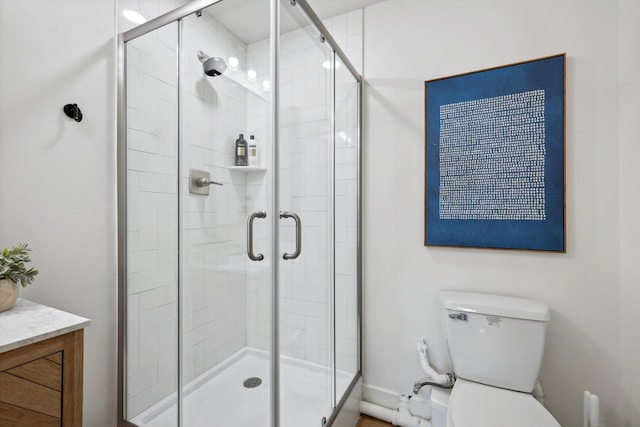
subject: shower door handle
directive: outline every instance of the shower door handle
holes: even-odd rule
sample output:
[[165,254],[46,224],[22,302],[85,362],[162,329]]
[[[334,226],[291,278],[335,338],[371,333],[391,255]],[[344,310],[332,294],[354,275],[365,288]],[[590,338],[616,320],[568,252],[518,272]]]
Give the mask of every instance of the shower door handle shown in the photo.
[[291,260],[296,258],[300,255],[301,251],[301,221],[298,215],[292,212],[280,212],[280,218],[293,218],[295,222],[296,226],[296,247],[295,252],[290,254],[284,252],[283,259],[287,260]]
[[264,259],[264,255],[260,253],[256,254],[253,253],[253,223],[256,218],[265,218],[267,213],[263,211],[259,211],[251,214],[248,219],[247,224],[247,253],[249,258],[254,261],[261,261]]

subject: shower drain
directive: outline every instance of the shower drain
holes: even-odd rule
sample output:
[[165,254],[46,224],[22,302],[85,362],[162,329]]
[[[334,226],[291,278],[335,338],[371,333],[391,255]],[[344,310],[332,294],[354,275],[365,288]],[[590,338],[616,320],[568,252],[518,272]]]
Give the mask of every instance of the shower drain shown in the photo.
[[256,377],[252,377],[247,379],[243,382],[243,386],[246,388],[255,388],[259,386],[262,382],[261,378]]

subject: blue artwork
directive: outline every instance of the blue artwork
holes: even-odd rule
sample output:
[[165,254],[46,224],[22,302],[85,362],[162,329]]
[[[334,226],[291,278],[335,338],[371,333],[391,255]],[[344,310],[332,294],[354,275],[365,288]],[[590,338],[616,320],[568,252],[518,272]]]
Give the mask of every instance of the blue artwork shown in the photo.
[[536,60],[425,82],[426,140],[426,216],[425,245],[538,250],[565,252],[564,139],[564,84],[565,54]]

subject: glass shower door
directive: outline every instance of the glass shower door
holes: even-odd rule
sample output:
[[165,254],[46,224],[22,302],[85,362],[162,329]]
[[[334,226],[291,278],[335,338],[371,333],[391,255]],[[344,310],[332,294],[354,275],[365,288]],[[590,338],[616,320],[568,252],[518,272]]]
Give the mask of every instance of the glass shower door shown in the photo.
[[318,426],[331,414],[334,397],[333,372],[333,223],[332,188],[333,160],[331,110],[332,94],[331,49],[300,8],[288,0],[280,2],[282,22],[296,22],[295,29],[281,33],[279,58],[279,172],[280,246],[279,282],[280,419],[282,427]]
[[126,132],[126,205],[127,209],[126,242],[127,285],[126,290],[126,373],[127,383],[124,417],[135,424],[152,427],[178,424],[177,398],[178,386],[178,310],[179,288],[178,265],[178,79],[178,24],[173,23],[128,42],[126,46],[127,109]]
[[[182,356],[183,426],[229,427],[234,426],[268,427],[271,413],[270,372],[270,307],[271,303],[270,248],[270,188],[271,171],[267,171],[270,91],[268,85],[270,69],[268,31],[262,32],[266,37],[253,42],[235,33],[226,16],[247,7],[243,0],[224,0],[182,19],[181,45],[182,81],[181,128],[183,161],[182,230]],[[248,143],[252,135],[259,144],[260,163],[254,167],[236,166],[236,141],[241,133]],[[209,173],[208,195],[191,192],[194,177],[201,173]],[[218,75],[206,74],[207,65],[212,59],[225,66]],[[269,29],[269,14],[253,17],[259,27]],[[254,252],[259,259],[253,260],[247,256],[249,234]]]
[[334,243],[335,247],[335,357],[336,379],[336,401],[340,400],[359,370],[358,280],[359,194],[358,188],[359,180],[359,152],[358,148],[359,136],[359,85],[356,79],[336,55],[335,63],[340,65],[335,68],[335,127],[334,131],[335,173],[334,201],[335,219]]

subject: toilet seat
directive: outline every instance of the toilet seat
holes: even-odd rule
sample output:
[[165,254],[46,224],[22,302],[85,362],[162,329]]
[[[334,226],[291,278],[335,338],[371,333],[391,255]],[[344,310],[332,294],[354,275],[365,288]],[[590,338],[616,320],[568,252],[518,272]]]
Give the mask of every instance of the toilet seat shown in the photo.
[[461,379],[457,379],[452,391],[449,403],[447,427],[561,427],[549,412],[530,394],[497,388]]

